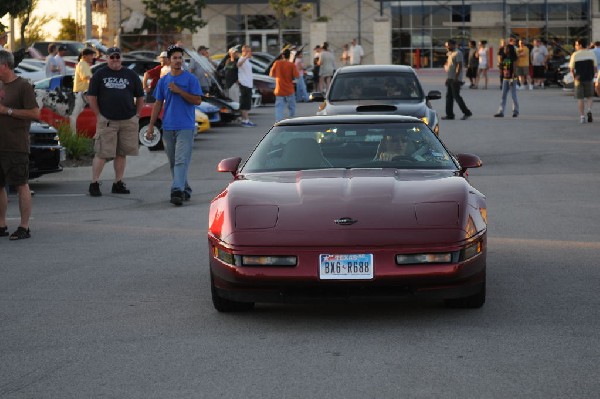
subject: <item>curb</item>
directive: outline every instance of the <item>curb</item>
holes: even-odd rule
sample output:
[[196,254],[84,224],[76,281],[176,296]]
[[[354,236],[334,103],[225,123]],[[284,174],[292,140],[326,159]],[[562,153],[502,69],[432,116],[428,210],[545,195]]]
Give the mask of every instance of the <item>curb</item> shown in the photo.
[[[163,151],[150,151],[145,147],[140,147],[138,156],[127,157],[127,163],[125,171],[124,178],[131,178],[145,175],[162,166],[168,163],[167,154]],[[91,181],[92,173],[92,166],[84,166],[82,167],[65,167],[62,172],[47,174],[31,181],[48,182],[81,181]],[[102,175],[102,180],[114,179],[114,170],[112,165],[112,161],[108,161],[104,167]]]

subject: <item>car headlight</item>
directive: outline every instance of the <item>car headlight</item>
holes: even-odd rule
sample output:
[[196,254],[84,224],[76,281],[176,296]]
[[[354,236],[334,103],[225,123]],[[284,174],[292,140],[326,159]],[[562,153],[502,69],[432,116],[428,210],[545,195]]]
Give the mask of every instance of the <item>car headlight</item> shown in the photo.
[[459,251],[440,253],[403,254],[396,255],[396,264],[401,265],[428,264],[453,263],[460,261],[462,262],[470,259],[482,253],[483,249],[483,244],[482,239],[477,239],[477,241],[471,243]]
[[296,256],[254,256],[242,255],[241,258],[242,262],[242,266],[296,266],[297,262]]
[[429,118],[428,120],[427,116],[423,116],[422,118],[421,116],[421,120],[426,124],[429,125]]
[[236,255],[222,248],[214,247],[213,252],[214,257],[232,266],[297,266],[297,256],[273,256],[251,255]]
[[420,264],[437,263],[451,263],[453,258],[452,253],[433,253],[429,254],[406,254],[396,255],[396,263],[399,265]]

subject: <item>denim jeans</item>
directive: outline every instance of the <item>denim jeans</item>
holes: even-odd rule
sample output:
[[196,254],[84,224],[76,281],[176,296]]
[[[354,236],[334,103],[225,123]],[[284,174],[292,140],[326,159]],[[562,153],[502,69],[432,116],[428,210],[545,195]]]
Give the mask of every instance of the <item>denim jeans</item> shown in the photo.
[[502,85],[502,98],[500,106],[499,113],[503,114],[506,106],[508,92],[510,89],[513,103],[513,113],[519,114],[519,105],[517,96],[516,85],[516,79],[504,79]]
[[307,102],[309,101],[309,97],[307,91],[306,83],[303,76],[296,80],[296,101],[303,102]]
[[296,101],[295,94],[287,96],[276,96],[275,109],[275,115],[276,123],[284,119],[284,110],[286,103],[289,111],[289,117],[292,118],[295,116]]
[[165,130],[163,133],[163,141],[170,165],[173,180],[171,188],[171,192],[178,190],[184,192],[184,191],[191,195],[192,191],[187,180],[189,165],[190,165],[195,131],[191,130]]

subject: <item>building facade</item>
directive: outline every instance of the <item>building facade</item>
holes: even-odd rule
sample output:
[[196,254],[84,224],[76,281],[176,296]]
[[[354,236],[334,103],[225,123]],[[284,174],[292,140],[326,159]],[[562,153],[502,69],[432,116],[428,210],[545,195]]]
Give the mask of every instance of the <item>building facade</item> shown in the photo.
[[194,34],[165,37],[161,32],[153,32],[149,24],[146,29],[131,30],[131,18],[144,14],[142,0],[93,0],[97,21],[105,21],[106,26],[101,27],[103,41],[108,44],[118,44],[125,48],[144,47],[160,50],[177,38],[190,46],[207,45],[213,54],[226,52],[229,47],[242,43],[250,43],[255,50],[277,54],[284,43],[291,43],[305,46],[306,51],[327,40],[338,59],[343,45],[357,38],[365,50],[365,63],[389,63],[410,65],[420,68],[440,68],[445,60],[444,44],[450,37],[465,45],[468,40],[487,40],[491,48],[497,47],[499,40],[512,35],[530,41],[535,38],[541,38],[557,48],[563,46],[570,49],[575,39],[580,37],[600,41],[600,0],[420,0],[416,1],[360,0],[303,0],[310,10],[295,18],[279,22],[267,0],[205,0],[206,5],[199,13],[207,25]]

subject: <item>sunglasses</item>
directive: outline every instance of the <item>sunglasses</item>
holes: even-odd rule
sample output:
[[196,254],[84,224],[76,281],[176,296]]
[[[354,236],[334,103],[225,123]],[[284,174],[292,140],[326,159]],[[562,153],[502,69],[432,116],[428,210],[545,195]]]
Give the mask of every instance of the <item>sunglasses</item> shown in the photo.
[[122,57],[118,54],[114,54],[109,57],[111,59],[119,59]]

